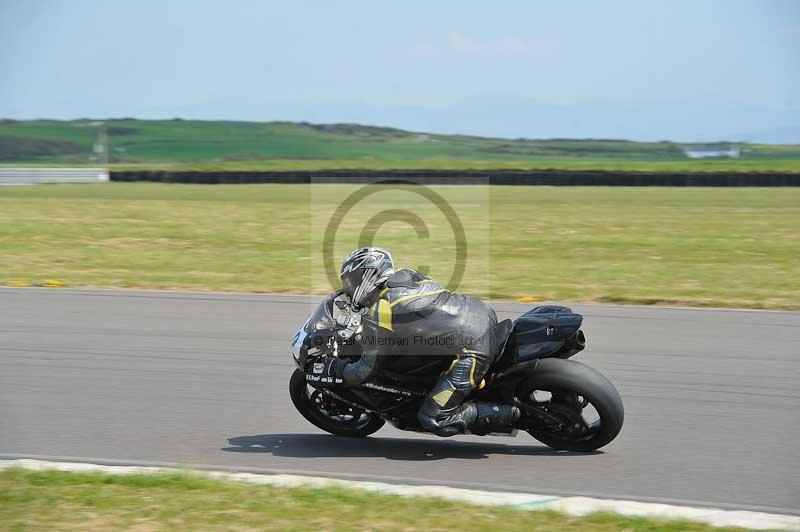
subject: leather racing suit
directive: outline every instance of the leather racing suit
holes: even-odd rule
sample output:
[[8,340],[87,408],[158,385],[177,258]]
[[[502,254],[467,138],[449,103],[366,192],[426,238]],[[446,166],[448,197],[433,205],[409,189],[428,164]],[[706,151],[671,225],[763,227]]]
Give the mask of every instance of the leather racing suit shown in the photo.
[[379,298],[362,320],[364,327],[362,335],[363,353],[357,362],[336,362],[346,365],[336,369],[346,384],[355,385],[369,381],[376,375],[385,356],[409,353],[454,357],[449,368],[441,375],[419,410],[418,417],[423,429],[441,436],[451,436],[463,432],[474,423],[508,422],[513,420],[518,411],[513,414],[510,406],[502,407],[485,403],[464,403],[469,394],[482,384],[483,378],[496,356],[497,346],[496,334],[497,320],[494,310],[479,299],[446,290],[439,284],[410,269],[401,269],[389,276],[381,290]]

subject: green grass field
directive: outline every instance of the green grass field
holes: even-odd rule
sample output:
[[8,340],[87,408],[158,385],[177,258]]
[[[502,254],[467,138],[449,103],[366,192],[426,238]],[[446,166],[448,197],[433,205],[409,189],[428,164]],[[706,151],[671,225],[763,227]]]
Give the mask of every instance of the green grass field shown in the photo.
[[608,514],[573,517],[550,511],[529,511],[497,507],[474,506],[434,499],[397,497],[351,490],[298,488],[286,489],[210,479],[195,475],[113,475],[93,473],[37,472],[18,469],[0,471],[0,528],[11,531],[34,530],[352,530],[471,530],[609,532],[623,530],[657,532],[702,532],[743,530],[728,528],[717,528],[693,522],[624,517]]
[[[460,135],[438,135],[348,124],[324,125],[283,122],[256,123],[252,122],[119,119],[104,122],[108,135],[112,168],[123,169],[278,170],[347,168],[352,169],[420,168],[433,169],[500,168],[531,169],[549,168],[572,170],[584,169],[662,171],[779,171],[800,172],[800,145],[769,145],[741,144],[741,159],[692,160],[685,157],[679,144],[671,142],[635,142],[615,140],[537,140],[489,138]],[[93,145],[101,123],[89,120],[63,121],[20,121],[0,120],[0,163],[13,165],[26,164],[92,165]]]
[[[529,296],[544,300],[800,309],[800,188],[521,187],[433,186],[460,215],[468,236],[469,264],[460,290],[489,298],[512,298]],[[46,185],[31,187],[0,187],[0,283],[40,283],[51,278],[72,286],[83,286],[314,293],[327,290],[320,264],[320,241],[330,210],[358,187],[354,185],[172,185],[145,183],[113,183],[101,185]],[[373,202],[345,217],[335,248],[337,258],[357,243],[357,235],[372,212],[404,206],[429,223],[429,241],[421,243],[408,225],[395,220],[378,229],[376,243],[391,248],[400,266],[430,265],[432,276],[446,281],[453,268],[454,246],[449,226],[435,207],[407,193],[374,195]]]

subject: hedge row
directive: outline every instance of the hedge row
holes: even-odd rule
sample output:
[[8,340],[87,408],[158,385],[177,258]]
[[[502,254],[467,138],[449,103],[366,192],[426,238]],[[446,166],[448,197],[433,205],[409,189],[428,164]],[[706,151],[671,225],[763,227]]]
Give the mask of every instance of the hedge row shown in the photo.
[[526,170],[422,170],[334,170],[312,171],[112,171],[109,178],[113,181],[145,181],[171,183],[230,184],[276,183],[369,183],[379,179],[406,180],[421,184],[482,184],[507,185],[602,186],[747,186],[800,186],[800,173],[757,173],[753,172],[709,173],[614,172],[598,171]]

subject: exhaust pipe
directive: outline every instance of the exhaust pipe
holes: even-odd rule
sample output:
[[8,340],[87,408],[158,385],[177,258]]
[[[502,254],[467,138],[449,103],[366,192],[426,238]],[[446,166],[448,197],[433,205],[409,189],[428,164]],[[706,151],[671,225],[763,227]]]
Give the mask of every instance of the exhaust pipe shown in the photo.
[[566,341],[563,347],[555,356],[556,358],[568,359],[584,349],[586,344],[586,337],[582,330],[578,330],[575,334]]
[[582,330],[578,330],[575,336],[573,341],[575,345],[584,348],[586,344],[586,338],[584,333]]

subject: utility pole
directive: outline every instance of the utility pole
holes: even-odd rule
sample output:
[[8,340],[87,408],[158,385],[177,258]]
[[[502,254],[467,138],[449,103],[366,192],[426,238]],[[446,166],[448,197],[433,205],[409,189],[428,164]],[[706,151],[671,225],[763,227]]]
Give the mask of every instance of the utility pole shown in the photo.
[[94,146],[94,151],[97,155],[97,160],[105,167],[107,167],[109,163],[109,150],[107,130],[105,122],[100,122],[97,139]]

